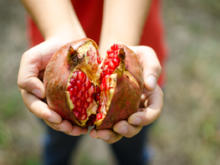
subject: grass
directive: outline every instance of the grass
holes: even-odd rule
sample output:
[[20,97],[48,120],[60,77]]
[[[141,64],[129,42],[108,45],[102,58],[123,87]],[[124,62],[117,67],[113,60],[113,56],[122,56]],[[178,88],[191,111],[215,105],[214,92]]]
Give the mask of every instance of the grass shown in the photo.
[[[167,76],[167,81],[165,89],[165,107],[160,119],[153,128],[150,137],[150,144],[154,151],[153,165],[167,164],[172,165],[205,165],[209,164],[216,165],[220,164],[220,113],[219,109],[220,105],[220,79],[219,72],[220,50],[219,46],[220,40],[220,24],[219,20],[220,12],[220,3],[216,0],[188,0],[184,1],[166,0],[163,7],[163,13],[166,30],[166,39],[169,50],[169,58],[166,66]],[[25,13],[18,1],[5,1],[0,1],[0,9],[1,43],[0,48],[1,52],[0,69],[2,71],[0,75],[0,164],[9,165],[33,165],[40,164],[42,127],[39,123],[25,108],[16,85],[17,73],[21,54],[26,49],[25,26],[24,18]],[[75,160],[78,164],[115,164],[111,153],[104,143],[86,138],[81,142],[80,147],[77,151],[77,156]],[[96,152],[91,152],[96,147]]]

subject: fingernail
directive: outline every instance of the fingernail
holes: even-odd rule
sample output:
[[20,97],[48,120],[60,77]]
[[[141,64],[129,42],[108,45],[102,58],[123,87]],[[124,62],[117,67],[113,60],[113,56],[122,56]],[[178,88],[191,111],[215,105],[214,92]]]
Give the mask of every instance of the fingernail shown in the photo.
[[126,134],[128,132],[128,128],[126,126],[122,126],[119,128],[119,132],[122,134]]
[[131,117],[131,124],[138,125],[142,124],[141,123],[141,119],[137,117],[133,117],[132,119]]
[[31,92],[38,97],[42,98],[40,97],[42,97],[41,91],[39,89],[35,89]]
[[94,129],[92,133],[91,131],[91,136],[94,138],[98,138],[97,135],[96,131]]
[[[108,141],[110,138],[110,136],[103,136],[102,139],[106,141]],[[98,138],[99,138],[99,137],[98,136]]]
[[152,75],[148,76],[146,80],[146,84],[152,89],[154,89],[156,85],[157,81],[156,77]]

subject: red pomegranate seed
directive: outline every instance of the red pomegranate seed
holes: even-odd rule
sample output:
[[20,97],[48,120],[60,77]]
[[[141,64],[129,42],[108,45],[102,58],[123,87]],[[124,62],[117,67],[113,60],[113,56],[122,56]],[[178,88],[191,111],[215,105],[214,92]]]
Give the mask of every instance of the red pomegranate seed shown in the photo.
[[100,113],[101,111],[101,106],[99,106],[97,112]]
[[79,119],[80,113],[77,111],[75,111],[73,112],[76,118]]
[[71,98],[73,104],[74,102],[75,104],[76,99],[73,95]]
[[83,94],[81,90],[79,93],[78,91],[77,98],[81,98]]
[[85,98],[87,99],[89,97],[89,93],[87,91],[85,94]]
[[76,106],[80,107],[81,105],[81,100],[78,99],[76,102]]
[[73,79],[76,79],[77,75],[77,72],[74,72],[72,76]]
[[84,92],[86,88],[85,86],[86,85],[82,86],[81,91]]
[[96,118],[98,120],[102,119],[102,113],[97,113]]
[[101,64],[101,58],[99,57],[97,57],[97,63],[100,64]]
[[86,108],[83,108],[82,106],[81,112],[82,114],[85,113],[86,115]]
[[80,117],[80,120],[85,120],[87,118],[87,114],[86,113],[82,113]]
[[76,82],[77,87],[81,88],[79,87],[81,87],[81,82],[82,81],[78,80]]
[[73,95],[73,90],[75,90],[71,87],[69,90],[70,95]]
[[84,104],[84,108],[87,109],[89,105],[89,103],[85,102]]
[[101,83],[100,87],[101,91],[105,90],[105,86],[104,83]]
[[118,50],[119,48],[120,47],[116,44],[114,44],[111,46],[111,50]]
[[85,86],[88,90],[89,87],[90,89],[91,83],[87,78],[86,84],[85,82]]
[[114,66],[118,66],[119,62],[119,59],[117,58],[113,58],[112,62],[116,65]]
[[114,63],[111,61],[109,63],[109,68],[114,69],[115,67]]
[[73,95],[76,95],[77,93],[77,87],[75,85],[73,88]]
[[81,71],[79,71],[77,77],[77,78],[83,82],[84,82],[86,77],[85,73],[84,73]]
[[96,86],[96,92],[99,93],[100,93],[100,89],[99,86]]
[[70,79],[70,84],[73,85],[75,84],[75,79],[73,78]]
[[107,53],[108,55],[112,53],[113,51],[109,49],[108,51],[107,49]]
[[97,93],[96,96],[96,101],[99,101],[100,99],[100,93]]

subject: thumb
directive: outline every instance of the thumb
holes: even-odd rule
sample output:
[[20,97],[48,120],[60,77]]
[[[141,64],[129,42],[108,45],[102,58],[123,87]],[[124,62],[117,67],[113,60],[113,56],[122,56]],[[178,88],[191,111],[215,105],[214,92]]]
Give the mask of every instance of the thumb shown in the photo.
[[143,75],[145,88],[150,91],[154,90],[157,84],[157,81],[161,72],[161,66],[159,61],[155,52],[152,48],[145,46],[136,46],[138,47],[133,47],[134,50],[139,58],[138,58],[143,68]]

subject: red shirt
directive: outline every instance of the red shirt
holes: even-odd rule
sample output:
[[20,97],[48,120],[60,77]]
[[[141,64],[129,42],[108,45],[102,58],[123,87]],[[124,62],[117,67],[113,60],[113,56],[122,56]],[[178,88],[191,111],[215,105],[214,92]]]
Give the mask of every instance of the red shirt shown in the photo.
[[[165,60],[166,56],[166,52],[163,33],[163,27],[160,10],[161,5],[161,1],[159,0],[152,0],[149,13],[147,19],[146,19],[143,31],[141,38],[140,45],[146,45],[152,47],[155,51],[163,67]],[[72,0],[72,3],[79,20],[87,36],[88,37],[94,40],[98,43],[99,43],[100,34],[101,30],[102,19],[103,7],[103,0]],[[28,22],[28,29],[30,45],[31,46],[38,44],[44,40],[44,39],[41,34],[37,27],[31,19],[29,17]],[[164,69],[159,80],[159,84],[162,85],[164,81]]]

